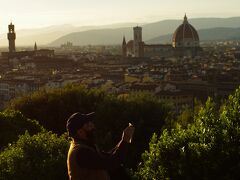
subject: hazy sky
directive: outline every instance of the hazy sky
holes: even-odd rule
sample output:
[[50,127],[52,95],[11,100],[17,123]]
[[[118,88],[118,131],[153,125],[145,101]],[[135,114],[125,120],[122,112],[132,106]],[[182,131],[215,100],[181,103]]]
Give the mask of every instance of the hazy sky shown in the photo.
[[95,25],[116,23],[123,22],[133,22],[140,23],[151,22],[166,19],[182,19],[186,11],[189,18],[204,17],[225,17],[240,16],[240,0],[0,0],[0,32],[6,31],[8,23],[12,20],[18,30],[19,29],[32,28],[46,26],[61,24],[74,24],[78,26],[85,25]]

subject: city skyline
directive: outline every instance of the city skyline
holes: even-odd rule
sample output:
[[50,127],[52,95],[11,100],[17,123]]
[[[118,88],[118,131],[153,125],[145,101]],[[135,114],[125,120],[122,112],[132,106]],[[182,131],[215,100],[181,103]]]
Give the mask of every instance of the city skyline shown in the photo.
[[148,2],[133,0],[129,1],[125,0],[119,1],[102,0],[100,4],[97,0],[90,0],[87,2],[80,0],[70,0],[66,2],[65,0],[53,0],[49,1],[45,0],[39,1],[24,0],[20,1],[16,0],[12,0],[10,5],[8,1],[4,0],[1,4],[3,8],[0,12],[1,19],[0,24],[0,33],[4,33],[8,29],[4,28],[12,21],[17,25],[18,29],[22,29],[37,28],[55,25],[70,24],[78,26],[96,25],[100,25],[131,22],[138,23],[147,23],[169,19],[179,19],[183,17],[184,13],[187,13],[190,18],[213,17],[228,18],[226,17],[240,16],[240,13],[238,9],[240,2],[236,0],[231,0],[227,1],[223,0],[212,0],[211,2],[204,0],[198,2],[190,0],[183,0],[180,2],[177,0],[161,1],[163,0],[149,0]]

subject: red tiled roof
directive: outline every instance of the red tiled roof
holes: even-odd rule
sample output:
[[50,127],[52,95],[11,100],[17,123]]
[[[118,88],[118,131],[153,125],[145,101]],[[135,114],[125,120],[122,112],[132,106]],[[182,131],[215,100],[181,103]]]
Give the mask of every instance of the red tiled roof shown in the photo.
[[199,36],[196,30],[192,25],[188,23],[187,19],[185,19],[183,23],[183,24],[180,25],[177,29],[173,35],[172,41],[178,43],[176,42],[180,42],[184,41],[185,37],[187,39],[192,39],[194,41],[199,41]]

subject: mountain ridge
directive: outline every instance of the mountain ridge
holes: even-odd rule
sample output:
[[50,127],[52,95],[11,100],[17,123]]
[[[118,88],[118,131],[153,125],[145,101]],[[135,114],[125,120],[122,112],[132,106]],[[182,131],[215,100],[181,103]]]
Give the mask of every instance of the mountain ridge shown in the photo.
[[[39,46],[46,45],[55,46],[59,46],[67,41],[71,41],[75,45],[87,45],[91,44],[94,45],[103,44],[107,45],[114,44],[121,44],[123,36],[125,35],[127,40],[133,39],[133,34],[132,27],[137,25],[137,23],[134,22],[130,23],[121,23],[98,26],[74,26],[69,24],[57,25],[34,29],[26,29],[18,30],[17,25],[15,26],[17,38],[16,41],[16,46],[33,46],[36,41]],[[146,41],[168,34],[173,34],[176,29],[183,21],[178,19],[170,19],[166,20],[158,21],[150,23],[140,24],[143,28],[143,40]],[[240,23],[240,17],[232,17],[228,18],[193,18],[188,20],[197,30],[202,29],[207,29],[211,28],[222,27],[237,28]],[[0,46],[8,46],[7,33],[3,33],[5,34],[0,34]],[[69,38],[66,36],[75,37],[73,38]],[[78,35],[75,33],[79,33]]]
[[[136,23],[131,22],[133,23],[119,23],[106,25],[96,26],[75,26],[70,24],[56,25],[38,28],[24,29],[17,30],[17,25],[15,25],[16,37],[16,46],[33,46],[36,41],[38,45],[47,45],[53,41],[67,34],[76,32],[80,32],[89,30],[93,29],[114,28],[116,28],[128,26],[132,26],[136,24]],[[7,32],[0,34],[0,46],[8,46],[7,33]]]
[[[235,40],[240,40],[240,26],[237,28],[218,27],[214,28],[206,29],[202,29],[198,30],[198,32],[200,39],[201,42],[208,41],[216,41]],[[171,43],[172,39],[172,34],[168,34],[166,35],[162,35],[146,41],[146,43],[153,44],[167,43]]]
[[[72,42],[75,45],[106,45],[121,44],[123,36],[124,34],[127,41],[133,38],[133,31],[131,26],[126,28],[109,29],[91,30],[81,32],[71,33],[58,39],[49,44],[52,46],[58,46],[68,41]],[[173,20],[165,20],[151,23],[143,25],[143,41],[147,41],[155,38],[161,36],[168,34],[173,34],[179,25],[182,24],[183,20],[177,20],[171,19]],[[240,17],[233,17],[231,18],[199,18],[189,19],[189,23],[193,25],[197,30],[202,29],[209,29],[219,27],[234,28],[238,28],[240,21]]]

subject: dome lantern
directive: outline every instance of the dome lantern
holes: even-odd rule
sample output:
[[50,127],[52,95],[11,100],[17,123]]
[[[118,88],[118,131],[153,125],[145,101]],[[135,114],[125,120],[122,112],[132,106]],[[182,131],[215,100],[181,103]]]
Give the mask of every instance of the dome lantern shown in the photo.
[[185,24],[189,22],[188,21],[186,13],[185,12],[184,20],[183,24],[184,22]]

